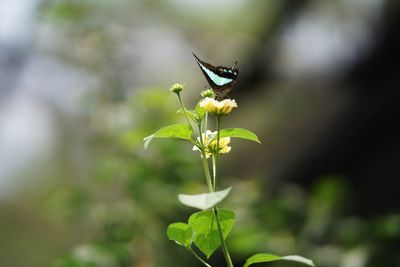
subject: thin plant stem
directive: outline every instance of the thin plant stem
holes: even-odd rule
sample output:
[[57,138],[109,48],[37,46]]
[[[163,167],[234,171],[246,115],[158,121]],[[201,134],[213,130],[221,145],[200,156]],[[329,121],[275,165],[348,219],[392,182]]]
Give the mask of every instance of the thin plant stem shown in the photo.
[[217,158],[215,154],[213,153],[212,157],[213,169],[213,188],[215,192],[216,190],[216,179],[217,175],[216,177],[217,169]]
[[208,122],[208,112],[206,111],[204,118],[204,132],[208,131],[207,130]]
[[[200,143],[200,148],[195,142],[191,142],[194,143],[201,151],[202,159],[204,172],[205,172],[206,179],[210,192],[213,192],[213,187],[211,179],[210,171],[209,170],[208,161],[206,157],[204,142],[202,133],[201,128],[201,123],[202,122],[198,123],[198,128]],[[193,133],[194,131],[192,124],[191,124],[189,119],[185,108],[179,93],[177,94],[180,104],[184,112],[187,122],[191,128]],[[199,261],[207,267],[213,267],[205,261],[190,247],[186,249],[193,254]],[[207,123],[206,121],[204,133],[205,132],[206,132]],[[206,120],[207,118],[207,113],[206,115]]]
[[187,250],[193,254],[201,263],[208,267],[212,267],[212,266],[202,259],[192,248],[188,247]]
[[216,218],[217,225],[219,236],[220,237],[222,250],[228,267],[234,267],[224,238],[223,235],[221,223],[219,213],[217,206],[215,206],[213,210]]
[[212,184],[210,172],[209,173],[208,161],[207,159],[204,151],[202,151],[202,157],[203,167],[205,174],[208,187],[210,192],[214,192],[214,189]]
[[203,167],[204,172],[206,177],[206,181],[210,192],[214,192],[214,189],[213,184],[211,178],[208,162],[205,151],[205,147],[204,143],[203,136],[201,129],[201,125],[199,122],[198,126],[199,136],[201,148],[200,147],[202,161]]
[[185,117],[187,121],[187,122],[191,128],[193,133],[194,131],[192,124],[191,124],[186,111],[186,108],[185,108],[181,98],[180,93],[177,94],[179,101],[179,102],[181,106],[181,108],[182,108],[185,115]]
[[[187,114],[186,109],[181,98],[180,93],[177,94],[179,101],[180,105],[183,111],[188,124],[189,124],[190,127],[192,131],[192,133],[194,132],[193,125],[191,124]],[[199,145],[192,139],[192,140],[189,141],[192,143],[192,144],[200,149]]]
[[[221,245],[225,259],[227,263],[228,267],[234,267],[224,238],[218,208],[216,205],[213,210],[214,210],[214,214],[216,219],[219,236],[221,241]],[[217,150],[213,155],[213,174],[214,186],[214,190],[216,190],[216,187],[218,175],[218,156],[220,148],[219,146],[220,140],[220,117],[221,116],[217,115],[217,126],[216,124],[217,132]]]
[[216,190],[217,181],[218,175],[218,159],[220,148],[219,144],[220,142],[220,117],[221,119],[220,115],[217,115],[216,120],[217,138],[217,147],[216,151],[213,156],[213,168],[214,172],[213,174],[214,186],[214,190]]

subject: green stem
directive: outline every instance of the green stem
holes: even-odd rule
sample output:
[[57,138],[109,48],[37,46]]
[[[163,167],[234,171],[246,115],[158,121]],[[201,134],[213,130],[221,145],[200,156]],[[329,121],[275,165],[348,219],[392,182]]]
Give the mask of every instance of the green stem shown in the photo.
[[222,228],[219,215],[218,208],[215,206],[213,210],[214,210],[214,212],[216,219],[218,231],[221,242],[222,250],[228,267],[234,267],[224,238],[223,235]]
[[205,261],[194,251],[193,250],[192,248],[188,247],[187,250],[193,254],[198,260],[206,266],[209,267],[213,267]]
[[[215,206],[213,210],[216,218],[217,226],[223,252],[225,259],[227,263],[228,267],[234,267],[224,238],[220,219],[219,212],[217,206]],[[217,150],[213,155],[213,174],[214,186],[214,190],[216,190],[216,187],[218,175],[218,156],[220,148],[219,149],[220,137],[220,117],[221,116],[217,115],[217,126],[216,124],[217,132]]]
[[183,102],[179,93],[177,94],[179,101],[179,102],[184,113],[186,118],[187,122],[191,128],[192,130],[193,133],[194,131],[192,124],[191,124],[187,114],[186,109],[184,106]]
[[201,129],[201,125],[199,122],[198,126],[199,136],[201,148],[200,147],[202,161],[203,165],[203,169],[206,177],[206,181],[210,192],[214,192],[214,188],[212,183],[208,162],[205,151],[205,147],[204,143],[203,136]]
[[217,117],[216,123],[217,135],[217,150],[215,154],[214,152],[213,159],[213,170],[214,190],[216,190],[217,181],[218,175],[218,159],[220,148],[219,144],[220,142],[220,118],[221,118],[218,114]]
[[208,124],[207,126],[208,120],[208,112],[206,111],[204,118],[204,131],[206,134],[207,128]]
[[202,155],[203,167],[206,177],[207,184],[210,192],[214,192],[213,185],[212,186],[211,176],[209,171],[208,162],[205,154],[203,150],[202,152]]
[[216,190],[216,181],[217,183],[216,179],[217,175],[216,177],[217,169],[217,158],[215,154],[212,155],[213,171],[213,188],[215,192]]

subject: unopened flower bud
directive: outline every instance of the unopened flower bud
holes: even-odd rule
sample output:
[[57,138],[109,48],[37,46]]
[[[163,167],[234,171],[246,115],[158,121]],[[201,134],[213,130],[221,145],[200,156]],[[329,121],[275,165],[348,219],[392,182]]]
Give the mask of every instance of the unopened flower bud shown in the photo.
[[201,96],[204,98],[208,97],[209,98],[213,98],[213,99],[215,98],[215,94],[213,90],[211,89],[207,89],[201,92]]
[[174,93],[178,94],[184,89],[184,85],[182,84],[177,83],[173,84],[170,88],[170,91]]

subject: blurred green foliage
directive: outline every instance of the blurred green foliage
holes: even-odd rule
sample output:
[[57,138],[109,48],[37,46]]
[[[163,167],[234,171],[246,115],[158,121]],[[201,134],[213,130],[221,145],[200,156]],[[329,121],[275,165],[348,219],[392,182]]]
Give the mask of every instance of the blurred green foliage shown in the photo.
[[[72,179],[67,183],[56,183],[46,189],[40,197],[45,217],[62,220],[68,224],[79,224],[79,231],[84,233],[77,244],[72,248],[69,256],[56,260],[52,266],[133,266],[173,265],[176,259],[169,256],[169,252],[164,249],[169,242],[165,236],[167,222],[174,220],[178,217],[184,218],[184,211],[180,210],[176,195],[187,187],[197,187],[195,180],[201,177],[190,148],[178,142],[167,142],[159,141],[157,148],[145,152],[143,148],[143,137],[161,125],[177,116],[172,108],[172,100],[168,90],[162,91],[151,89],[137,93],[127,102],[114,102],[106,106],[100,98],[98,104],[92,103],[93,108],[91,112],[105,115],[100,122],[90,121],[90,118],[98,118],[93,113],[88,116],[92,131],[89,140],[93,166],[84,181]],[[126,116],[127,123],[120,123],[119,116]]]
[[[41,193],[39,198],[43,216],[56,222],[60,220],[77,231],[70,237],[64,236],[70,252],[64,248],[64,256],[54,260],[52,267],[71,267],[184,266],[195,266],[197,262],[167,238],[165,234],[168,224],[177,221],[186,221],[192,210],[181,206],[176,196],[180,193],[206,191],[197,155],[191,150],[191,146],[178,141],[162,140],[145,151],[143,147],[143,137],[164,125],[183,117],[175,112],[175,99],[168,90],[146,90],[134,93],[128,101],[111,102],[107,106],[100,98],[97,104],[93,103],[87,122],[91,130],[89,142],[92,160],[90,171],[84,179],[73,179],[68,182],[54,183]],[[296,253],[306,255],[314,260],[317,265],[322,267],[345,266],[379,266],[383,263],[399,263],[400,215],[394,214],[367,219],[354,216],[351,212],[351,194],[346,179],[335,176],[322,177],[309,191],[294,183],[273,183],[266,177],[240,179],[236,177],[221,177],[222,184],[235,184],[233,191],[223,206],[234,210],[237,214],[237,221],[229,238],[229,245],[234,261],[243,264],[246,258],[258,252],[268,252],[285,255]],[[11,238],[4,230],[11,229],[9,221],[2,219],[0,223],[0,234],[7,239]],[[222,253],[216,253],[211,259],[211,263],[222,264]],[[49,250],[50,255],[60,255],[61,248],[57,247],[57,252]],[[97,121],[95,114],[101,114],[101,122]],[[272,266],[288,266],[274,262]],[[58,233],[59,229],[52,229],[51,233]],[[37,262],[44,262],[38,256]],[[20,240],[26,240],[27,236],[23,236]],[[54,236],[54,242],[60,241]],[[35,245],[27,243],[30,248]],[[32,266],[38,266],[33,261]]]
[[[76,67],[80,71],[88,71],[99,79],[96,95],[88,95],[82,106],[86,115],[76,125],[86,125],[89,132],[84,144],[90,152],[77,159],[85,162],[53,166],[51,178],[44,188],[34,182],[27,186],[41,189],[31,195],[24,193],[17,203],[1,202],[0,235],[0,266],[25,266],[28,258],[30,267],[42,267],[55,258],[52,267],[72,267],[105,266],[109,267],[196,266],[197,262],[183,250],[167,239],[165,232],[168,224],[175,221],[186,221],[192,210],[182,207],[176,197],[177,193],[201,192],[204,183],[197,156],[190,147],[178,141],[157,140],[158,144],[145,152],[143,148],[143,138],[159,128],[176,120],[174,98],[167,89],[159,90],[148,88],[129,94],[132,85],[127,82],[135,69],[127,69],[124,55],[117,52],[131,47],[120,41],[145,25],[151,28],[169,22],[172,29],[167,35],[177,32],[191,36],[188,43],[201,45],[203,39],[212,40],[202,44],[204,52],[212,55],[225,55],[228,50],[236,52],[235,57],[249,55],[255,47],[274,52],[274,45],[263,43],[272,31],[281,31],[293,18],[284,16],[291,1],[260,1],[252,5],[239,6],[234,10],[202,12],[206,15],[187,10],[173,1],[157,1],[60,0],[56,1],[43,1],[41,12],[45,26],[51,25],[58,43],[47,53]],[[272,181],[267,177],[261,175],[256,177],[220,177],[228,185],[235,184],[233,191],[223,205],[237,211],[237,222],[228,241],[235,263],[244,263],[244,259],[258,252],[268,252],[285,255],[294,253],[306,255],[321,267],[355,267],[400,266],[400,214],[396,213],[367,218],[355,216],[352,211],[352,195],[345,178],[337,176],[322,177],[309,189],[293,183]],[[302,119],[293,115],[309,116],[325,108],[303,91],[277,84],[278,92],[267,105],[263,93],[253,97],[254,91],[249,91],[253,98],[261,98],[263,102],[247,102],[258,109],[251,115],[255,125],[265,121],[277,128],[276,137],[285,132],[285,125],[291,124],[290,117],[295,117],[295,126],[304,123]],[[323,104],[342,105],[329,94]],[[221,254],[217,253],[211,260],[220,264]],[[249,114],[245,112],[239,116],[248,121]],[[265,58],[256,49],[256,58]],[[230,166],[228,161],[222,161],[227,170]],[[251,68],[254,58],[247,58]],[[232,147],[240,153],[240,145]],[[289,127],[286,132],[298,133]],[[319,123],[313,120],[307,127]],[[74,170],[79,164],[84,170]],[[250,154],[245,153],[236,163]],[[267,147],[269,140],[262,140]],[[175,39],[184,38],[174,34]],[[304,114],[297,110],[308,110]],[[218,45],[223,40],[226,45]]]
[[[95,159],[93,174],[87,178],[90,182],[83,186],[58,189],[52,188],[45,198],[46,207],[71,221],[78,220],[86,226],[90,234],[85,237],[86,241],[76,245],[68,256],[55,261],[53,267],[124,266],[193,266],[198,263],[167,239],[165,233],[168,223],[179,220],[186,221],[190,210],[179,205],[176,194],[199,190],[204,184],[197,157],[184,142],[158,140],[158,144],[144,152],[142,138],[159,127],[176,118],[172,96],[167,91],[147,90],[136,94],[125,104],[130,116],[130,126],[106,123],[107,127],[97,129],[92,142]],[[234,207],[238,214],[238,219],[229,241],[234,259],[237,263],[243,262],[245,258],[257,252],[269,252],[279,254],[301,253],[315,259],[317,266],[348,266],[348,261],[360,264],[354,266],[373,266],[384,257],[387,262],[395,262],[399,258],[394,252],[390,260],[385,252],[385,244],[397,245],[400,231],[400,215],[383,216],[378,218],[364,219],[351,216],[351,205],[347,205],[351,199],[345,179],[333,176],[327,176],[320,179],[309,192],[295,184],[269,185],[268,180],[252,179],[243,181],[228,177],[222,179],[234,179],[236,186],[224,206]],[[217,253],[211,260],[218,263],[221,255]],[[273,266],[284,266],[277,263]]]

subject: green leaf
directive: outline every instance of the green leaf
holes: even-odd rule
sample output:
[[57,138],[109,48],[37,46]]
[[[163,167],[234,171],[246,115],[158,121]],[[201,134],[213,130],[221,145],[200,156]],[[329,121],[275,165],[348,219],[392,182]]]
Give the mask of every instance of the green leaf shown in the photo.
[[224,199],[230,192],[232,188],[232,187],[227,188],[227,189],[215,192],[193,195],[188,195],[182,194],[178,195],[178,198],[181,203],[187,206],[197,208],[201,210],[204,210],[209,209],[213,207]]
[[296,262],[305,264],[311,266],[315,266],[312,260],[305,258],[301,256],[294,255],[284,256],[282,257],[270,254],[260,253],[261,254],[256,254],[249,258],[247,260],[244,266],[245,267],[247,267],[253,264],[260,263],[276,261],[282,260]]
[[220,138],[225,137],[241,138],[244,139],[254,141],[258,143],[261,143],[257,136],[257,135],[250,131],[242,128],[225,128],[227,129],[222,129],[220,132]]
[[[186,113],[191,120],[195,122],[199,121],[198,120],[197,113],[195,111],[191,110],[185,109]],[[176,113],[179,114],[185,115],[184,109],[183,108],[179,108],[181,109],[178,109]]]
[[189,118],[195,122],[200,122],[204,116],[206,111],[204,111],[206,110],[198,105],[200,104],[197,104],[195,108],[195,110],[190,110],[181,108],[177,110],[176,114],[180,114],[184,115],[185,114],[184,110],[185,111]]
[[200,107],[200,102],[196,105],[195,110],[195,111],[200,121],[202,119],[206,112],[206,110],[204,108]]
[[173,223],[169,225],[167,231],[167,235],[169,239],[174,241],[178,244],[185,247],[190,247],[191,243],[192,243],[193,233],[192,229],[188,224],[180,222],[176,222],[178,223]]
[[[194,242],[201,252],[209,258],[221,244],[221,241],[218,233],[218,229],[216,219],[213,210],[203,211],[197,212],[191,215],[189,219],[189,224],[192,228],[195,233]],[[219,216],[224,239],[228,236],[232,228],[235,221],[235,214],[233,211],[224,209],[219,209]]]
[[153,134],[144,138],[144,148],[146,149],[154,138],[175,138],[187,140],[189,141],[192,140],[191,135],[192,137],[192,132],[191,127],[187,124],[174,124],[162,128]]

